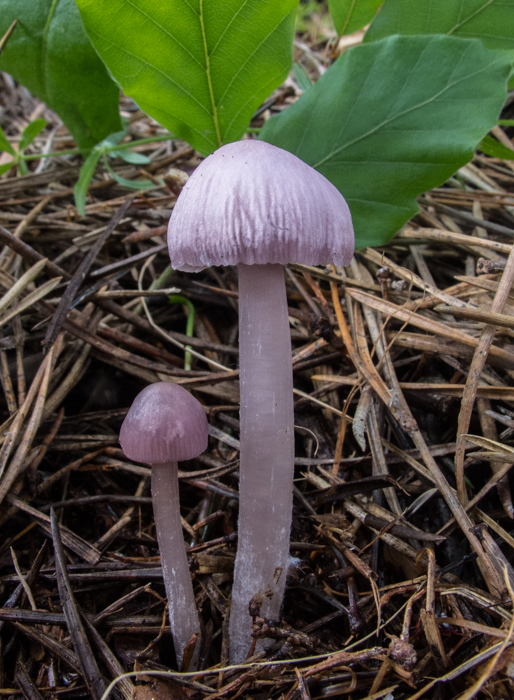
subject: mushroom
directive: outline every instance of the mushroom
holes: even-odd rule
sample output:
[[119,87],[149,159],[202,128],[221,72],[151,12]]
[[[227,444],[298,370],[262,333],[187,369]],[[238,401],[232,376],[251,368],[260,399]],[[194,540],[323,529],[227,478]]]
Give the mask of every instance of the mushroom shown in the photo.
[[[205,413],[200,403],[185,389],[172,383],[161,382],[149,385],[137,396],[127,414],[120,431],[120,442],[124,453],[129,459],[152,464],[151,481],[152,500],[164,582],[168,603],[170,623],[178,666],[181,667],[185,648],[194,634],[201,631],[188,564],[180,516],[178,473],[177,462],[192,459],[200,454],[208,447],[208,426]],[[194,667],[198,654],[196,650],[191,661]]]
[[195,272],[212,265],[238,265],[239,283],[240,404],[240,491],[237,556],[235,566],[230,625],[230,657],[232,663],[242,663],[252,645],[249,603],[257,597],[262,600],[261,616],[273,620],[279,619],[288,568],[294,468],[293,394],[291,345],[283,265],[290,263],[348,265],[353,254],[354,238],[350,212],[342,195],[325,177],[292,154],[262,141],[246,140],[223,146],[205,159],[195,171],[183,189],[171,216],[168,231],[168,244],[172,268]]

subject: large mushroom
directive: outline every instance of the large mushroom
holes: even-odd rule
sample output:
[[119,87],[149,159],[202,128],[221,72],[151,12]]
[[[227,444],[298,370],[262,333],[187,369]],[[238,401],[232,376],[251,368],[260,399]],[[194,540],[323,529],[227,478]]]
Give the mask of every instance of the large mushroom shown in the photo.
[[283,265],[290,263],[348,265],[353,254],[354,238],[350,212],[342,195],[325,177],[292,154],[262,141],[246,140],[223,146],[203,161],[190,178],[178,200],[169,223],[168,244],[172,268],[195,272],[209,266],[239,265],[239,319],[241,418],[240,487],[238,538],[230,621],[230,656],[233,663],[243,662],[251,646],[251,620],[248,603],[257,597],[262,600],[261,616],[274,620],[279,619],[288,568],[294,467],[293,394],[291,345]]
[[[185,388],[166,382],[160,382],[148,386],[137,396],[127,414],[120,431],[120,442],[124,453],[129,459],[151,464],[151,486],[154,515],[169,613],[170,623],[178,666],[181,667],[185,648],[195,633],[201,632],[188,564],[180,516],[178,462],[195,458],[208,448],[208,426],[206,416],[200,403]],[[199,646],[198,642],[190,666],[195,667]]]

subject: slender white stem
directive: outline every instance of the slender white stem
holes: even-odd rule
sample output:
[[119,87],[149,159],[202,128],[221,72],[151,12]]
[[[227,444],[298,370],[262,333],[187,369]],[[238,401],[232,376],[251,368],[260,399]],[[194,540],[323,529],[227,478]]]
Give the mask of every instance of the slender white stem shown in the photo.
[[[153,464],[151,478],[152,501],[165,587],[168,602],[170,623],[178,666],[181,666],[185,647],[195,632],[201,632],[187,558],[180,517],[178,466],[177,461],[159,464]],[[198,639],[190,670],[197,670],[191,667],[196,664],[200,639]]]
[[294,469],[293,392],[291,346],[284,273],[281,265],[250,265],[239,264],[239,343],[240,347],[241,435],[240,493],[238,535],[238,551],[236,557],[230,621],[230,650],[231,664],[244,661],[252,643],[249,604],[254,596],[262,598],[261,616],[271,619],[279,620],[287,573],[292,512],[292,493]]

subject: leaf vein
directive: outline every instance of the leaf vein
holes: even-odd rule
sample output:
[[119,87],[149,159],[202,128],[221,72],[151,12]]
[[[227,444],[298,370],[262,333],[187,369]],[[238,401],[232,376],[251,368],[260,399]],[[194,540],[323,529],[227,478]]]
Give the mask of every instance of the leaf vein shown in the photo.
[[138,12],[144,16],[164,33],[186,52],[200,67],[204,68],[200,62],[196,57],[187,47],[156,20],[150,15],[139,7],[131,0],[125,0],[126,3],[130,5]]
[[249,0],[244,0],[237,12],[233,16],[230,21],[225,28],[209,55],[212,57],[221,42],[229,29],[238,16],[247,4],[248,4]]
[[59,0],[53,0],[48,15],[43,32],[41,50],[41,61],[42,73],[43,93],[47,98],[47,89],[48,85],[47,78],[47,73],[49,62],[47,59],[48,38],[52,21],[56,11]]
[[179,83],[166,73],[152,64],[132,52],[95,31],[91,28],[89,28],[89,32],[93,33],[111,46],[125,53],[141,63],[154,70],[165,78],[199,106],[200,108],[210,116],[212,116],[208,109],[190,92]]
[[[224,137],[229,131],[232,126],[233,122],[237,119],[239,115],[247,106],[253,99],[254,95],[252,94],[245,102],[240,108],[233,116],[230,122],[224,130]],[[280,77],[280,73],[277,73],[270,78],[263,86],[263,92],[268,88],[268,85],[275,84]]]
[[338,36],[343,36],[349,23],[355,7],[356,0],[352,0],[351,5],[341,31]]
[[212,114],[218,146],[222,146],[223,142],[221,138],[218,117],[217,105],[215,100],[211,74],[210,57],[208,51],[204,19],[203,6],[203,0],[200,0],[200,13],[199,17],[200,21],[205,61],[205,69],[208,86],[209,96],[211,104]]
[[[481,7],[476,9],[475,11],[459,22],[447,32],[448,36],[452,34],[463,26],[468,22],[487,8],[487,7],[495,2],[495,0],[487,0]],[[462,3],[461,8],[462,10]]]
[[281,22],[268,33],[255,47],[252,52],[248,55],[239,68],[234,74],[231,79],[224,92],[220,98],[217,104],[221,104],[224,99],[231,88],[234,82],[238,77],[248,63],[270,37],[273,33],[277,32],[285,21],[287,17],[284,17]]
[[387,125],[414,111],[418,110],[436,100],[457,84],[466,80],[487,70],[496,63],[498,63],[498,61],[494,61],[478,71],[469,74],[457,81],[448,84],[440,91],[426,100],[419,103],[390,118],[383,121],[374,128],[336,149],[316,163],[313,167],[317,168],[338,153],[361,141],[375,133]]

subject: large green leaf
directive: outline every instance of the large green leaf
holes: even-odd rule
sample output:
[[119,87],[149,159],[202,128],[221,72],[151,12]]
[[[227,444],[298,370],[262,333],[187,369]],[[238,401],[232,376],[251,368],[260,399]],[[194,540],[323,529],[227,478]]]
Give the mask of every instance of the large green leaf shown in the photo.
[[14,19],[18,19],[18,23],[3,52],[0,61],[0,70],[6,71],[59,114],[81,148],[90,147],[121,127],[118,108],[119,90],[108,75],[104,66],[94,50],[85,32],[74,0],[0,0],[0,37]]
[[296,0],[168,0],[160,2],[153,0],[77,0],[84,24],[98,52],[126,93],[134,98],[142,109],[174,133],[187,141],[203,154],[207,154],[221,145],[241,138],[255,109],[286,77],[292,62],[292,46]]
[[383,0],[328,0],[329,9],[337,32],[339,36],[350,34],[362,28],[372,20]]
[[514,0],[385,0],[383,7],[372,23],[365,37],[364,42],[377,40],[393,34],[401,34],[405,35],[442,33],[467,38],[480,38],[488,48],[514,50]]
[[262,139],[292,152],[324,174],[345,196],[352,212],[358,247],[385,243],[417,211],[416,198],[419,194],[442,183],[472,157],[474,148],[495,123],[506,96],[505,84],[509,73],[509,61],[505,53],[486,49],[480,41],[435,35],[410,37],[395,36],[346,51],[304,95],[285,112],[268,120],[259,135]]

